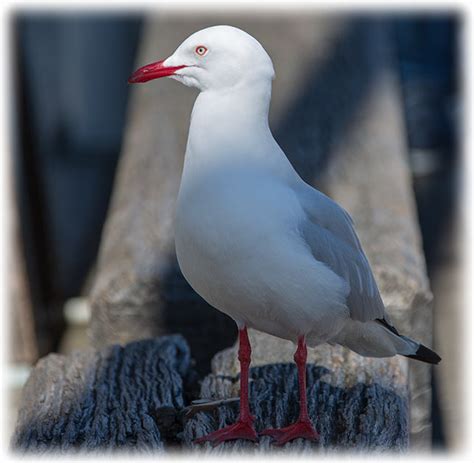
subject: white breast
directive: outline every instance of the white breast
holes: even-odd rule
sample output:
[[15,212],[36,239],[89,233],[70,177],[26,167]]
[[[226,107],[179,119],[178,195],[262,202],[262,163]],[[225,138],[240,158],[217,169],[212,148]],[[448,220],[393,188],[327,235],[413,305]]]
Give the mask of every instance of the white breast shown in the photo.
[[345,318],[347,310],[344,303],[347,289],[339,277],[322,264],[315,261],[299,236],[298,225],[303,213],[297,197],[289,185],[273,175],[267,175],[257,169],[237,168],[230,170],[227,165],[224,172],[218,169],[206,169],[205,174],[187,180],[180,190],[178,201],[175,236],[177,256],[182,272],[195,291],[213,306],[229,315],[239,324],[250,326],[286,339],[294,339],[304,331],[320,326],[315,337],[323,341],[331,337],[334,331],[339,329],[339,318]]

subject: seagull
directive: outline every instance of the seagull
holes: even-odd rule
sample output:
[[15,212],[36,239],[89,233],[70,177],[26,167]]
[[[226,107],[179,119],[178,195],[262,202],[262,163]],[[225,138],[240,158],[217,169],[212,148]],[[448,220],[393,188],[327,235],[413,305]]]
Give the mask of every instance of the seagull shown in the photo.
[[247,329],[251,328],[294,342],[297,347],[294,357],[298,372],[300,413],[296,422],[284,428],[263,430],[260,435],[270,436],[278,446],[297,438],[317,440],[318,436],[307,410],[306,381],[307,346],[314,347],[323,343],[342,345],[363,356],[390,357],[398,354],[435,365],[441,360],[437,354],[420,343],[400,334],[390,321],[368,261],[348,213],[334,201],[302,180],[274,138],[269,127],[268,117],[274,68],[270,57],[260,43],[249,34],[235,27],[220,25],[201,30],[188,37],[167,59],[142,66],[132,74],[128,83],[144,83],[158,78],[169,77],[200,91],[192,111],[182,176],[177,202],[175,229],[175,247],[181,271],[193,289],[215,308],[230,316],[236,323],[239,331],[240,391],[240,408],[237,422],[197,439],[197,443],[210,442],[214,445],[233,439],[258,440],[249,403],[248,384],[251,349]]

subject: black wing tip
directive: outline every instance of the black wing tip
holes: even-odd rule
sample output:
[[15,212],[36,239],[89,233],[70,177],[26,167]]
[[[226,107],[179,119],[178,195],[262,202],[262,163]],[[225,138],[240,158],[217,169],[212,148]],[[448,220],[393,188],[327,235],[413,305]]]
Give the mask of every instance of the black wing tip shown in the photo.
[[388,323],[387,320],[378,318],[374,320],[379,323],[393,333],[398,336],[400,336],[400,334],[396,328]]
[[430,349],[420,344],[418,349],[415,354],[411,355],[406,355],[406,357],[421,361],[426,363],[433,364],[437,365],[442,360],[440,356],[436,353]]

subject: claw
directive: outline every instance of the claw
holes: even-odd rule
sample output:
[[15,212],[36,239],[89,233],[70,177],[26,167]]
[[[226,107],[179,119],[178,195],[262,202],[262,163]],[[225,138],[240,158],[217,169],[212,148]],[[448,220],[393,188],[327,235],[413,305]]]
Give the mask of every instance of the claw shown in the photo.
[[312,441],[316,441],[319,439],[319,435],[316,431],[312,425],[310,421],[297,421],[297,422],[287,427],[278,429],[267,429],[261,432],[260,435],[269,436],[275,439],[274,445],[281,446],[292,440],[299,438],[307,439]]
[[195,443],[200,444],[209,441],[214,446],[229,440],[244,439],[253,441],[257,441],[258,437],[253,425],[252,420],[240,421],[234,424],[213,432],[196,440]]

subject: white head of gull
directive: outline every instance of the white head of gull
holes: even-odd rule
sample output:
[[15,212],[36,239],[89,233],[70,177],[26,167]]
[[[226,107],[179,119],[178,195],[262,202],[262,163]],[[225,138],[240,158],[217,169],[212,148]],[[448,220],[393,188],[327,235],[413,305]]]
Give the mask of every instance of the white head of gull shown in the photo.
[[239,329],[239,358],[241,366],[240,413],[236,423],[202,437],[197,442],[209,441],[214,444],[233,439],[257,439],[248,401],[248,374],[251,352],[247,331],[249,327],[295,342],[300,394],[300,415],[295,423],[285,428],[265,430],[259,434],[272,436],[280,446],[296,437],[316,440],[318,436],[307,410],[305,369],[308,345],[312,347],[326,342],[343,345],[364,356],[387,357],[399,354],[430,363],[437,363],[441,360],[434,352],[417,342],[399,334],[387,314],[371,269],[347,212],[332,200],[303,181],[293,168],[272,135],[268,122],[268,116],[274,70],[271,59],[258,41],[242,30],[228,26],[215,26],[196,32],[184,41],[169,58],[139,68],[129,79],[129,83],[141,83],[161,77],[169,77],[200,90],[193,109],[177,206],[175,241],[180,268],[193,289],[210,304],[234,319]]

